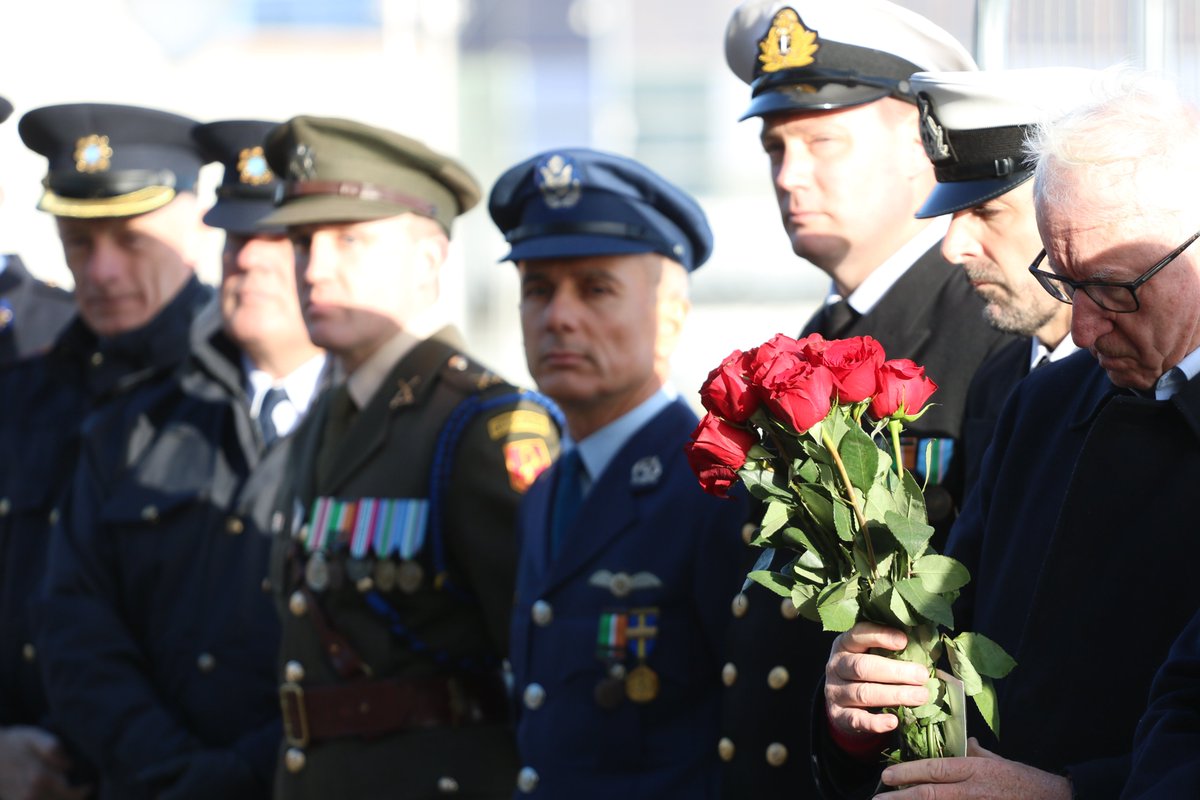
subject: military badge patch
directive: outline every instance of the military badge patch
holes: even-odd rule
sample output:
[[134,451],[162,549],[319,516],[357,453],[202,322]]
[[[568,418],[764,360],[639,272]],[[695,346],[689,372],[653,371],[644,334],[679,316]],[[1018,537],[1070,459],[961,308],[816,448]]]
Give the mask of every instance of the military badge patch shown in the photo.
[[291,178],[297,180],[312,180],[316,177],[315,156],[312,148],[300,142],[296,147],[288,164],[288,171]]
[[786,69],[808,66],[814,62],[816,53],[820,48],[816,31],[807,29],[796,11],[790,8],[783,8],[775,15],[765,36],[759,41],[761,71],[771,73]]
[[74,155],[76,170],[87,174],[106,171],[110,168],[113,151],[110,145],[110,137],[94,134],[77,139]]
[[239,179],[241,183],[258,186],[268,184],[274,176],[267,163],[262,146],[256,146],[252,148],[245,148],[240,151],[237,167]]
[[944,127],[939,122],[927,97],[922,94],[917,97],[920,114],[920,134],[925,151],[930,161],[936,163],[953,157],[953,152],[947,139]]
[[570,158],[557,153],[546,158],[537,168],[534,178],[535,182],[547,206],[554,209],[570,208],[577,204],[581,196],[581,181],[576,175],[576,163]]
[[524,493],[544,470],[550,466],[551,460],[546,443],[541,439],[524,439],[507,443],[504,448],[506,467],[512,488],[519,493]]
[[527,434],[543,437],[551,436],[552,424],[547,416],[541,413],[521,409],[497,415],[488,421],[488,435],[494,441],[508,438],[513,435]]

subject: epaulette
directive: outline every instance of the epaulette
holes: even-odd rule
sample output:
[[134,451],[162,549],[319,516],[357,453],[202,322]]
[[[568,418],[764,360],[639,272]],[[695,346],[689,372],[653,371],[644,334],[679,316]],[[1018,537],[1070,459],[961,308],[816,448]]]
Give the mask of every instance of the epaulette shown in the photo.
[[499,385],[507,385],[501,377],[464,354],[454,353],[444,362],[440,369],[440,373],[442,380],[468,394],[474,394]]

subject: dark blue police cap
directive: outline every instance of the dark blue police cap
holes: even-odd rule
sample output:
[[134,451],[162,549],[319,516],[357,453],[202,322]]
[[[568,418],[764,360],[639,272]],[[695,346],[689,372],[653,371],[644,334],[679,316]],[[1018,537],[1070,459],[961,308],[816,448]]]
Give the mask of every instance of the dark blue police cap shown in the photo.
[[26,146],[48,158],[48,171],[38,208],[58,216],[84,218],[133,216],[160,208],[170,202],[179,192],[194,191],[200,168],[205,162],[190,134],[197,123],[185,117],[153,109],[118,105],[81,103],[42,107],[24,114],[17,128]]
[[11,114],[13,110],[11,103],[4,98],[0,96],[0,123],[3,123]]
[[193,131],[193,137],[208,160],[220,162],[224,168],[223,179],[216,192],[216,202],[204,216],[204,222],[210,226],[241,234],[281,234],[286,232],[285,226],[261,227],[257,223],[275,210],[274,200],[279,181],[268,165],[263,146],[267,135],[279,123],[255,120],[228,120],[199,125]]
[[693,198],[635,160],[604,152],[578,148],[546,151],[513,167],[501,176],[493,188],[489,200],[489,213],[512,247],[505,261],[657,252],[676,261],[690,271],[702,265],[712,252],[712,234],[703,210]]

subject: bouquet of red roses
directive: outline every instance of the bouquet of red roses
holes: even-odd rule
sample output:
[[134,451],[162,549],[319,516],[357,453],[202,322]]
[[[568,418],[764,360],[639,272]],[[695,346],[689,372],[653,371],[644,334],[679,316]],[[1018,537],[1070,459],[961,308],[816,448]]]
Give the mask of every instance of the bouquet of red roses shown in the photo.
[[[999,645],[977,633],[947,634],[954,626],[951,604],[970,579],[964,565],[929,549],[933,528],[928,525],[922,488],[898,459],[902,426],[922,416],[937,385],[924,375],[924,368],[906,359],[886,360],[882,346],[870,336],[828,341],[816,334],[797,341],[781,334],[747,352],[735,351],[710,373],[700,393],[707,412],[687,446],[689,461],[705,491],[722,497],[738,479],[767,507],[754,544],[793,551],[796,555],[781,572],[755,570],[748,577],[792,601],[801,614],[833,632],[846,631],[861,619],[900,629],[908,633],[909,647],[894,656],[929,668],[931,701],[918,708],[888,709],[900,718],[900,748],[889,755],[895,761],[963,754],[965,746],[958,681],[994,732],[999,728],[993,679],[1005,676],[1015,664]],[[944,655],[957,682],[937,668]]]

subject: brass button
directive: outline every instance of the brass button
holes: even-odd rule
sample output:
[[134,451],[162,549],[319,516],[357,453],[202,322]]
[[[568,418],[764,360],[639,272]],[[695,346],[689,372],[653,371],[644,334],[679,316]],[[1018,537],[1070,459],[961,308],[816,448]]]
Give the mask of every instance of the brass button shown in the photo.
[[237,535],[243,533],[244,529],[244,524],[241,519],[235,516],[232,516],[227,519],[226,526],[226,532],[232,535]]
[[752,523],[747,523],[743,526],[742,533],[742,538],[747,545],[750,545],[754,538],[758,530],[758,526]]
[[297,748],[290,748],[286,751],[284,760],[286,769],[290,772],[294,774],[301,772],[304,768],[306,763],[306,757],[304,752]]
[[536,710],[542,706],[546,698],[546,693],[544,687],[537,683],[531,683],[525,689],[523,695],[523,702],[526,707],[531,710]]
[[28,663],[33,663],[36,659],[36,647],[31,643],[25,643],[22,648],[21,654],[24,661]]
[[791,620],[798,618],[799,612],[791,598],[785,598],[781,601],[780,611],[784,619]]
[[156,506],[152,505],[148,505],[142,509],[141,517],[144,521],[153,522],[157,520],[159,515],[159,512]]
[[551,605],[547,602],[543,600],[539,600],[532,604],[531,615],[533,621],[537,626],[542,627],[549,625],[553,618],[553,610]]
[[769,687],[774,690],[779,690],[786,686],[790,678],[788,670],[783,666],[777,666],[770,670],[767,680]]
[[263,578],[261,582],[261,589],[265,594],[269,594],[272,589],[272,585],[269,578]]
[[460,355],[454,355],[448,360],[447,365],[449,368],[455,371],[465,371],[468,365],[467,359]]
[[215,657],[210,653],[205,652],[200,654],[197,658],[197,668],[203,673],[210,673],[215,669],[216,663]]
[[285,664],[284,673],[284,681],[292,683],[301,683],[305,677],[305,671],[301,663],[294,660],[290,660]]
[[306,614],[307,610],[307,601],[303,593],[299,590],[292,593],[289,598],[288,605],[289,609],[293,616],[300,617]]
[[99,366],[104,362],[104,357],[101,352],[97,351],[92,354],[90,358],[90,363],[94,366]]
[[54,508],[49,512],[48,519],[49,524],[53,526],[57,524],[60,518],[60,512],[58,508]]
[[766,751],[766,759],[769,765],[776,767],[782,766],[787,761],[788,753],[786,746],[777,742],[769,745]]
[[738,671],[736,665],[731,662],[724,664],[721,675],[725,686],[730,687],[736,682]]
[[437,786],[439,792],[445,794],[451,794],[459,792],[459,785],[456,780],[447,776],[445,776],[438,779]]
[[739,593],[733,598],[732,605],[732,613],[735,618],[741,618],[745,616],[748,611],[749,603],[746,593]]
[[536,790],[539,780],[538,773],[531,767],[528,766],[521,769],[518,775],[517,782],[517,786],[520,791],[527,794],[531,793]]
[[9,514],[11,510],[11,501],[6,497],[4,498],[0,498],[0,516],[5,516]]
[[718,753],[721,760],[725,762],[729,762],[733,759],[735,751],[734,743],[727,737],[722,737],[718,743]]

